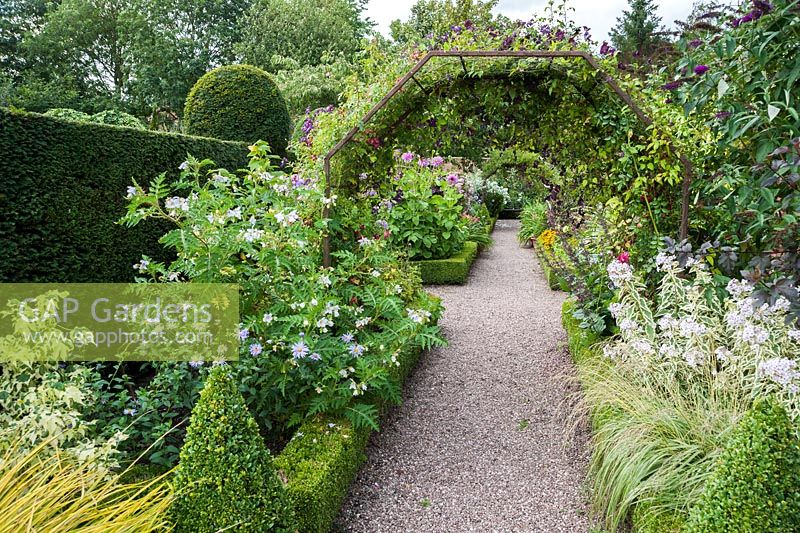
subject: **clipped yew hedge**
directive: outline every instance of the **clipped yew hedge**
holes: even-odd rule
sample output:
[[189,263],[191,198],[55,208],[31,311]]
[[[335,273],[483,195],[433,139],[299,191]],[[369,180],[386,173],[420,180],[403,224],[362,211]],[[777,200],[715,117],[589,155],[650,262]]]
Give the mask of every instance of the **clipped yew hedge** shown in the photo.
[[174,177],[188,154],[213,160],[222,168],[241,168],[247,165],[247,144],[99,124],[78,122],[35,114],[0,109],[0,158],[4,166],[0,179],[0,282],[126,282],[134,279],[132,266],[144,254],[163,260],[167,254],[157,240],[168,230],[164,225],[146,224],[129,229],[115,223],[125,213],[126,189],[134,179],[145,184],[163,171]]

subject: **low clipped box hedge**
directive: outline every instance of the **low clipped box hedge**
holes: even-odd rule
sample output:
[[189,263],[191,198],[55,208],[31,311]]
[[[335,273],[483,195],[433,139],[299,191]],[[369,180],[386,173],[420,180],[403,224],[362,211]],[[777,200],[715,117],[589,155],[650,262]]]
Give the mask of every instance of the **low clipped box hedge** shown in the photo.
[[126,189],[134,179],[144,185],[163,172],[168,171],[168,177],[177,177],[180,164],[190,155],[214,160],[219,167],[240,168],[247,166],[247,144],[68,120],[36,114],[0,109],[0,157],[6,166],[0,178],[0,242],[4,243],[0,257],[0,282],[130,282],[134,276],[132,266],[145,254],[162,261],[168,258],[168,253],[158,241],[169,229],[166,225],[148,223],[132,228],[126,228],[116,223],[126,212]]
[[[304,533],[324,533],[330,530],[347,495],[350,486],[366,458],[365,452],[371,429],[367,427],[354,429],[347,419],[322,419],[305,422],[299,429],[292,440],[275,459],[274,466],[287,481],[286,490],[294,508],[299,532]],[[417,347],[410,347],[400,352],[396,366],[392,368],[392,375],[402,383],[415,366],[423,351]],[[378,404],[384,411],[387,406]]]
[[325,533],[329,531],[340,510],[352,482],[366,458],[365,451],[370,432],[368,427],[354,429],[347,419],[324,419],[304,423],[296,433],[293,439],[275,460],[275,467],[287,480],[286,491],[294,509],[298,524],[298,530],[303,533]]
[[414,261],[413,263],[418,266],[423,284],[462,284],[466,282],[472,264],[476,258],[478,253],[478,244],[471,241],[466,241],[461,252],[450,258],[444,259],[426,260]]
[[549,288],[555,291],[561,290],[567,292],[570,290],[568,284],[557,272],[553,267],[550,256],[548,258],[548,252],[544,250],[542,246],[537,243],[534,243],[534,249],[539,259],[539,263],[541,267]]
[[215,68],[200,78],[190,91],[186,101],[184,113],[184,130],[190,134],[253,143],[259,140],[267,142],[274,153],[284,155],[292,130],[292,123],[286,103],[276,84],[268,73],[252,65],[229,65]]

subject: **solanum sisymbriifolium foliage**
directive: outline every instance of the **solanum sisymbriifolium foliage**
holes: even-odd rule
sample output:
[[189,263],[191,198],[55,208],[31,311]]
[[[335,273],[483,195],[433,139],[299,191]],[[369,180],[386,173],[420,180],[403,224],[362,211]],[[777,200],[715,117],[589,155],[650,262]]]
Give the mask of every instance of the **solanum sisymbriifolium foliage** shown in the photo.
[[177,184],[169,185],[160,177],[147,188],[137,185],[130,189],[129,212],[124,221],[132,225],[146,219],[166,219],[176,226],[161,241],[177,252],[177,259],[170,264],[151,263],[146,258],[137,266],[149,282],[178,281],[236,283],[240,288],[240,359],[229,364],[248,403],[263,426],[280,431],[312,415],[322,412],[348,416],[356,425],[375,425],[377,412],[372,401],[365,400],[365,395],[391,400],[399,400],[398,386],[388,375],[401,350],[417,344],[426,347],[442,342],[436,322],[441,305],[421,289],[419,278],[404,268],[383,240],[364,237],[353,250],[335,252],[335,267],[321,268],[322,205],[335,203],[335,198],[325,198],[318,180],[298,174],[287,174],[273,167],[266,145],[258,143],[251,148],[249,169],[238,173],[213,168],[212,162],[189,159]]

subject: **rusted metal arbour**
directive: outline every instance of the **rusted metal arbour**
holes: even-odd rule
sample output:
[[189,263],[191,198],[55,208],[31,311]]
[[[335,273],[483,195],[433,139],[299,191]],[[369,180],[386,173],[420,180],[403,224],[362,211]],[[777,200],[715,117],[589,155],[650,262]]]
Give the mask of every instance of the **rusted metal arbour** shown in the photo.
[[[644,113],[627,92],[621,88],[614,78],[603,70],[597,61],[590,53],[583,51],[555,51],[533,50],[506,51],[486,50],[467,51],[449,50],[435,50],[429,52],[423,57],[388,91],[386,95],[367,112],[356,127],[352,128],[325,156],[323,162],[325,178],[325,195],[330,199],[332,192],[330,160],[361,131],[363,127],[403,89],[409,81],[413,81],[422,91],[428,93],[415,76],[433,57],[450,57],[459,58],[466,74],[465,58],[541,58],[545,59],[560,58],[572,58],[584,60],[589,66],[600,74],[603,82],[631,109],[641,122],[647,126],[653,125],[652,119]],[[688,233],[689,191],[693,173],[693,165],[689,159],[676,151],[673,143],[671,143],[674,152],[679,156],[683,169],[682,197],[680,232],[680,239],[686,238]],[[330,235],[326,233],[323,238],[323,265],[328,268],[331,264]],[[330,205],[326,204],[323,208],[323,219],[330,218]]]

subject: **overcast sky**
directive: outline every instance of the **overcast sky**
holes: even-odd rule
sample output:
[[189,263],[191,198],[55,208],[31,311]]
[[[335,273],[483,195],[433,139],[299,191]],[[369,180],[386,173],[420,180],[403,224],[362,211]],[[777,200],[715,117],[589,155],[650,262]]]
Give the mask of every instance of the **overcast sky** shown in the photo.
[[[628,5],[627,0],[571,0],[570,5],[576,9],[571,16],[578,24],[589,26],[592,30],[593,38],[599,42],[608,39],[608,32],[616,24],[616,19]],[[406,20],[410,14],[410,9],[416,0],[369,0],[366,14],[377,23],[377,30],[388,36],[390,22],[395,19]],[[519,19],[528,20],[534,13],[542,14],[548,0],[500,0],[495,11],[505,15],[513,20]],[[658,7],[658,15],[662,17],[662,22],[670,27],[675,19],[683,19],[691,10],[693,0],[657,0]]]

